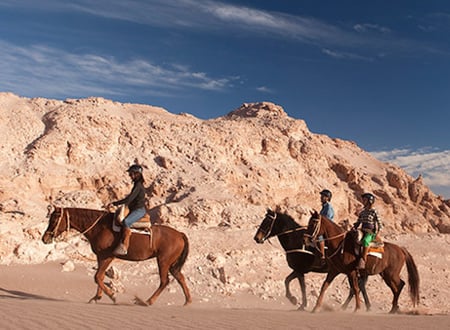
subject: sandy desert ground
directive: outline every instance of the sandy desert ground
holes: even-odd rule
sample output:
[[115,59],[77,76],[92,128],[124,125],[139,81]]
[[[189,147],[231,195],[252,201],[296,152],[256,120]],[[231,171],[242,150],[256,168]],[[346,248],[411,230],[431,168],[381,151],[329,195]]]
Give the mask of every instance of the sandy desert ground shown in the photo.
[[[172,281],[155,305],[146,307],[133,304],[134,295],[147,299],[158,284],[155,260],[137,263],[117,261],[113,264],[120,273],[120,281],[115,282],[120,291],[116,306],[105,296],[98,304],[87,304],[88,300],[94,295],[95,287],[92,276],[95,270],[95,260],[64,260],[35,265],[0,265],[0,329],[139,329],[143,328],[172,329],[315,329],[323,328],[340,329],[397,329],[450,328],[450,309],[448,280],[450,275],[449,240],[448,235],[397,235],[390,240],[408,248],[415,258],[421,277],[421,305],[412,309],[406,289],[402,294],[400,301],[402,314],[389,315],[391,295],[386,286],[376,276],[369,281],[368,290],[373,306],[372,311],[341,311],[339,307],[347,289],[344,277],[338,277],[328,291],[323,310],[315,314],[310,313],[324,275],[307,274],[308,311],[300,312],[284,298],[283,280],[289,271],[276,240],[272,240],[272,244],[256,245],[251,239],[252,232],[245,230],[221,236],[217,232],[193,230],[187,233],[191,240],[192,255],[183,268],[194,298],[191,306],[183,307],[184,298],[178,285]],[[201,259],[209,250],[201,241],[214,238],[220,247],[227,243],[232,250],[240,239],[248,238],[243,248],[256,255],[254,260],[258,262],[260,255],[271,254],[271,266],[278,269],[270,275],[276,285],[266,289],[266,294],[260,289],[263,273],[245,271],[241,273],[226,262],[227,282],[220,286],[212,279],[206,284],[201,275],[205,272],[206,265],[199,266]],[[298,283],[292,282],[294,294],[299,295]],[[258,269],[270,266],[256,262]],[[227,285],[232,289],[226,290]]]

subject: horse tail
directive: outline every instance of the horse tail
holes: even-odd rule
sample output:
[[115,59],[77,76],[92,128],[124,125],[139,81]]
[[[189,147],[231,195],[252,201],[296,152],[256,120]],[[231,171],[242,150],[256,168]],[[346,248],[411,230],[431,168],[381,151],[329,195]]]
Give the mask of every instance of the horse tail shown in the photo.
[[179,273],[187,258],[189,251],[189,242],[187,236],[183,233],[181,233],[184,242],[184,246],[182,251],[180,255],[176,261],[170,266],[170,272],[173,274]]
[[408,277],[409,291],[412,302],[414,307],[418,305],[419,303],[419,283],[420,283],[418,270],[416,265],[411,254],[406,250],[407,249],[402,247],[403,252],[405,256],[407,269],[408,273]]

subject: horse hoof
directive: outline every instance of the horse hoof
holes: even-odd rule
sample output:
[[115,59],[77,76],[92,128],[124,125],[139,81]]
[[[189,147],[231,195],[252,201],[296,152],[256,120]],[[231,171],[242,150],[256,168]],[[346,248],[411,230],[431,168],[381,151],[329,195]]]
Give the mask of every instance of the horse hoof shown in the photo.
[[98,303],[96,302],[102,298],[102,296],[97,296],[97,295],[95,296],[88,301],[88,303],[92,303],[93,302]]
[[146,302],[139,298],[140,297],[135,296],[134,300],[134,304],[141,306],[148,306]]

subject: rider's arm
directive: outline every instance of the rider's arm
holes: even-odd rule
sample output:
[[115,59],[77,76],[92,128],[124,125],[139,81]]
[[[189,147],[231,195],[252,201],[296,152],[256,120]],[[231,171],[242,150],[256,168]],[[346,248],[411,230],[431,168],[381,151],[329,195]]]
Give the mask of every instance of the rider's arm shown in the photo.
[[383,226],[383,225],[380,215],[379,217],[379,213],[376,211],[375,210],[375,215],[376,215],[375,219],[376,223],[376,234],[382,230]]
[[130,202],[134,200],[138,196],[139,190],[135,184],[130,194],[128,196],[121,200],[113,202],[112,204],[115,206],[117,206],[123,204],[129,205]]

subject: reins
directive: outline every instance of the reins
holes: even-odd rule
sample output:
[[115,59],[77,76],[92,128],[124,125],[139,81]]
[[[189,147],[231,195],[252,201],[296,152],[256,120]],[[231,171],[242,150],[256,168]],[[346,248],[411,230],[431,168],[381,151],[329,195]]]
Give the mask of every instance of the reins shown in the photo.
[[[268,215],[271,219],[272,221],[269,229],[265,235],[263,239],[263,240],[267,240],[272,232],[275,221],[277,219],[278,215],[278,213],[275,213],[275,215],[276,216]],[[284,235],[301,230],[307,229],[307,227],[303,226],[301,226],[296,228],[287,230],[283,232],[274,235],[271,237],[277,237],[283,235]]]
[[[322,222],[320,217],[316,219],[313,219],[317,224],[312,235],[306,235],[310,237],[312,241],[316,242],[320,241],[317,238],[321,225]],[[327,256],[327,259],[330,259],[343,250],[344,239],[339,244],[338,246],[333,253],[329,256]],[[326,237],[323,237],[323,241],[330,241],[335,239],[341,237],[345,236],[348,233],[344,231],[344,232],[334,236],[325,238]]]
[[[268,215],[271,219],[272,221],[269,229],[265,234],[263,240],[268,242],[271,246],[272,245],[271,241],[269,239],[270,237],[277,237],[288,234],[307,229],[307,227],[305,226],[300,226],[296,228],[290,229],[277,234],[274,234],[271,236],[270,235],[272,232],[274,224],[278,216],[278,212],[277,214],[276,212],[274,216],[270,215]],[[299,252],[313,254],[312,252],[308,251],[303,248],[299,249],[285,250],[286,255],[287,254],[297,252]]]
[[[108,213],[107,211],[103,211],[103,212],[93,223],[93,224],[84,231],[79,234],[79,235],[83,235],[85,234],[93,228],[100,220],[104,215]],[[68,221],[69,223],[69,218]]]
[[[100,220],[106,213],[107,215],[107,211],[103,211],[103,212],[87,229],[82,232],[79,233],[72,237],[76,237],[81,236],[85,234],[91,230]],[[64,208],[61,208],[61,214],[54,229],[50,232],[52,236],[53,237],[54,237],[58,230],[63,218],[64,218]],[[70,230],[70,213],[66,210],[67,228],[64,232],[69,232]]]
[[300,226],[300,227],[293,229],[285,231],[275,235],[273,236],[279,236],[287,234],[301,230],[304,230],[308,228],[305,226]]
[[[310,237],[313,241],[317,242],[318,241],[317,237],[321,226],[321,222],[320,218],[316,219],[313,219],[314,221],[318,223],[315,227],[313,234],[309,235],[305,234],[305,235]],[[333,240],[342,236],[345,236],[347,232],[344,232],[337,235],[331,237],[325,238],[323,238],[323,241],[328,241]]]

